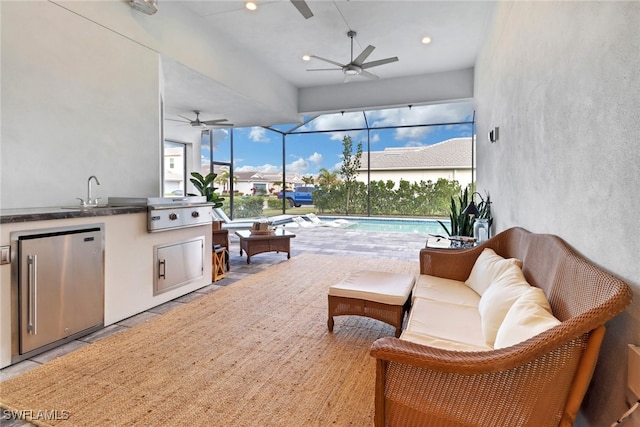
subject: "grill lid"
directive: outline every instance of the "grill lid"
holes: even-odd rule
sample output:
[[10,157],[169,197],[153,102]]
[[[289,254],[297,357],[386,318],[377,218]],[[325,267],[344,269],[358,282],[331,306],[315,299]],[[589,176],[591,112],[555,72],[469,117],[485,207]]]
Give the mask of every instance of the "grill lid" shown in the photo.
[[108,204],[111,206],[146,206],[150,209],[174,208],[181,207],[203,206],[214,205],[208,202],[205,196],[187,196],[185,197],[108,197]]

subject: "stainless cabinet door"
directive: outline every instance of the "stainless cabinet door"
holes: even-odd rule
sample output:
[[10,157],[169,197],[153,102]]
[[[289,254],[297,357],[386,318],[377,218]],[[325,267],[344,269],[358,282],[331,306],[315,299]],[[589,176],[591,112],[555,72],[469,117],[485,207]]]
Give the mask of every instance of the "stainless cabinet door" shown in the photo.
[[204,236],[193,240],[155,247],[155,264],[154,295],[162,293],[186,284],[196,279],[202,278],[204,274]]
[[20,265],[20,353],[24,353],[103,323],[104,315],[103,257],[102,230],[69,234],[53,234],[30,236],[19,241]]

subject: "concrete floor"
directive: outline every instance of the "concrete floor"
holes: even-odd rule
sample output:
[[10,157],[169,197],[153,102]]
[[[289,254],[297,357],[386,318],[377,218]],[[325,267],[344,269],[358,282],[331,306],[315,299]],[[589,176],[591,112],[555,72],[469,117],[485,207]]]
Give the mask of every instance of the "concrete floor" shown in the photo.
[[[416,234],[381,232],[351,231],[347,228],[318,227],[310,228],[293,228],[289,227],[288,231],[295,233],[296,237],[291,240],[291,257],[304,253],[312,253],[345,256],[375,257],[385,259],[408,260],[418,262],[418,252],[426,245],[427,234]],[[230,271],[225,274],[225,278],[200,289],[104,328],[96,332],[0,370],[0,381],[6,380],[73,351],[138,324],[143,323],[181,304],[185,304],[223,287],[228,286],[250,275],[287,260],[286,253],[267,253],[254,255],[251,260],[251,264],[247,264],[246,257],[239,254],[239,238],[230,231]],[[31,426],[31,424],[16,420],[7,420],[4,413],[0,413],[0,425],[4,427]]]

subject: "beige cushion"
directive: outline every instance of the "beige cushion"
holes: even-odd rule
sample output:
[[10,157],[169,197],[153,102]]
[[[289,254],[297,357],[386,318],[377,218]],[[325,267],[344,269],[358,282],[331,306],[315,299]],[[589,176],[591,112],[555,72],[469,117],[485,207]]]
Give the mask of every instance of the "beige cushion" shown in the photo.
[[417,298],[423,298],[438,301],[442,301],[460,305],[464,305],[477,307],[480,299],[480,295],[470,288],[464,282],[422,274],[417,277],[412,296],[414,303]]
[[482,350],[492,350],[486,343],[482,333],[480,316],[476,307],[462,305],[458,305],[440,301],[434,301],[420,298],[416,300],[412,307],[406,327],[400,338],[409,341],[425,345],[452,350],[477,351]]
[[521,296],[517,300],[509,310],[497,333],[495,343],[495,348],[502,348],[511,346],[528,339],[561,323],[558,319],[553,316],[549,303],[543,291],[539,288],[531,287]]
[[392,305],[403,305],[408,299],[413,287],[415,280],[415,275],[409,274],[394,273],[375,271],[367,271],[363,270],[351,273],[340,282],[334,285],[329,288],[329,295],[334,296],[359,299]]
[[492,346],[494,345],[497,333],[508,311],[518,298],[531,288],[523,276],[522,271],[517,265],[511,264],[493,284],[491,284],[481,297],[478,308],[481,317],[482,329],[486,343]]
[[496,254],[495,251],[489,248],[485,248],[475,262],[469,277],[464,283],[480,295],[483,295],[487,288],[510,266],[515,265],[522,268],[522,263],[520,260],[513,258],[506,259]]

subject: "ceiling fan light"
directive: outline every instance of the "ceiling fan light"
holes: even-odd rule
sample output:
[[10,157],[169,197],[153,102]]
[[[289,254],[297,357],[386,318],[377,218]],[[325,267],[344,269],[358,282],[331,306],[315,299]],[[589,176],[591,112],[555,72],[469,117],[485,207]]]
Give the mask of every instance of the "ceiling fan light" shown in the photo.
[[355,75],[359,74],[357,70],[349,68],[345,70],[345,74],[350,75]]
[[257,10],[257,6],[256,2],[252,1],[246,1],[245,4],[245,8],[248,10],[253,11]]
[[310,61],[311,57],[310,55],[303,55],[302,58],[303,61]]
[[427,36],[424,36],[421,40],[422,44],[427,44],[431,43],[432,40],[431,37]]

